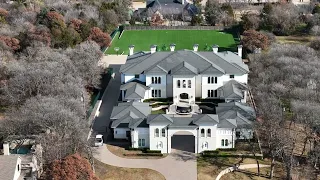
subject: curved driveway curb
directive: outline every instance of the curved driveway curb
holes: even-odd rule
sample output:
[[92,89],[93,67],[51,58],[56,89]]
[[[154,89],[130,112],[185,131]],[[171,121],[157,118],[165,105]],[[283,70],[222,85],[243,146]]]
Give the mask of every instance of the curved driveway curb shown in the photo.
[[176,150],[170,154],[166,157],[161,159],[128,159],[119,157],[111,153],[107,148],[107,146],[102,146],[97,148],[96,149],[96,153],[93,155],[96,159],[106,164],[114,166],[132,168],[148,168],[157,171],[163,175],[167,180],[197,180],[197,167],[196,156],[192,153],[185,152]]
[[[230,172],[236,171],[235,170],[235,168],[234,167],[231,167],[227,168],[220,172],[216,178],[216,180],[218,180],[224,175]],[[239,166],[238,169],[242,170],[245,169],[257,168],[257,164],[243,164]],[[261,168],[266,167],[270,167],[270,165],[259,164],[260,169]]]

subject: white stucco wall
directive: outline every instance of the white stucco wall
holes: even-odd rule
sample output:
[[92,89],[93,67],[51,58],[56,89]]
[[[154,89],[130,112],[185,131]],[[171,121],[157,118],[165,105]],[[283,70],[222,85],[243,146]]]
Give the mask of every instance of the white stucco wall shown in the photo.
[[[168,133],[166,127],[167,126],[161,125],[150,125],[149,128],[149,134],[150,140],[149,144],[150,150],[161,150],[161,153],[168,153],[167,150],[167,143],[168,139],[167,137]],[[159,137],[155,137],[155,129],[158,128],[159,130]],[[166,132],[165,137],[162,137],[162,130],[164,127]],[[162,146],[160,148],[160,144],[161,142]]]
[[[217,129],[216,133],[217,131],[216,146],[218,148],[230,148],[235,147],[235,142],[236,138],[235,136],[235,132],[234,130],[232,134],[232,129],[224,128],[217,128]],[[221,144],[221,140],[223,139],[228,139],[228,141],[229,145],[227,146],[222,146]],[[232,142],[234,143],[231,143]]]
[[[21,172],[21,159],[22,158],[18,157],[17,162],[15,168],[16,166],[14,173],[14,175],[13,180],[18,180],[20,176]],[[18,168],[19,165],[19,170]]]
[[[222,86],[227,82],[231,80],[230,75],[224,75],[217,77],[217,84],[208,84],[208,77],[216,77],[214,76],[203,75],[202,78],[202,98],[208,98],[208,90],[215,90]],[[241,83],[243,83],[247,84],[248,76],[247,74],[243,75],[234,75],[234,77],[233,79]]]
[[117,139],[127,139],[126,135],[126,131],[130,131],[130,129],[128,128],[114,128],[114,138]]
[[[217,126],[207,125],[201,125],[200,127],[199,125],[198,140],[198,153],[200,153],[205,150],[215,150],[217,148],[216,143],[216,132]],[[203,137],[201,137],[201,129],[204,129],[205,131],[205,136]],[[211,129],[211,137],[208,137],[208,129]],[[206,142],[208,146],[207,147],[205,146]]]
[[200,97],[201,99],[202,95],[202,75],[197,75],[195,78],[195,82],[196,88],[195,86],[196,91],[195,93],[195,97]]
[[149,147],[149,128],[135,128],[135,129],[131,131],[132,143],[132,147],[137,148],[139,148],[139,139],[145,139],[145,146],[140,146],[140,148],[147,147]]
[[167,80],[166,91],[167,97],[173,97],[173,77],[171,75],[167,75],[167,79],[165,80]]
[[[147,74],[146,77],[146,86],[150,87],[150,89],[146,91],[147,97],[150,98],[166,98],[167,96],[167,83],[166,76],[165,74],[161,75],[157,75]],[[152,90],[161,90],[161,97],[152,97]],[[161,83],[159,84],[152,84],[152,77],[160,77],[161,79]]]
[[[186,76],[176,75],[174,76],[173,77],[173,100],[174,102],[178,102],[180,98],[181,97],[179,97],[181,93],[187,93],[189,95],[189,99],[192,99],[190,100],[195,101],[195,78],[196,80],[195,76]],[[191,80],[191,88],[188,88],[188,80]],[[183,80],[187,81],[186,82],[186,88],[183,88]],[[180,88],[178,88],[177,83],[178,80],[180,80]]]
[[134,75],[130,74],[122,74],[121,77],[121,82],[124,83],[130,82],[136,79],[142,82],[146,82],[146,76],[144,74],[140,74],[139,77],[140,78],[135,78],[135,75],[133,74]]

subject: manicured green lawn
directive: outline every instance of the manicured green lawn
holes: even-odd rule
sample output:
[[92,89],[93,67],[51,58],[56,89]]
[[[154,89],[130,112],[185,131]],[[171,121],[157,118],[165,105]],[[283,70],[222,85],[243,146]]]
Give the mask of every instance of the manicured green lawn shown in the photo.
[[[234,39],[233,35],[229,33],[212,30],[127,30],[129,31],[124,31],[122,36],[119,40],[118,38],[120,34],[115,36],[111,45],[106,52],[108,54],[117,54],[114,50],[115,47],[119,47],[120,49],[118,53],[121,54],[128,54],[128,45],[135,45],[134,52],[141,51],[150,51],[150,46],[154,44],[158,46],[158,50],[163,51],[170,51],[169,45],[173,43],[176,44],[175,50],[188,49],[192,50],[194,44],[199,44],[198,52],[199,51],[211,50],[211,47],[214,43],[215,44],[219,45],[219,51],[224,50],[228,50],[235,51],[236,49],[238,39]],[[206,49],[206,43],[210,48],[210,49]],[[167,48],[163,48],[164,44]]]

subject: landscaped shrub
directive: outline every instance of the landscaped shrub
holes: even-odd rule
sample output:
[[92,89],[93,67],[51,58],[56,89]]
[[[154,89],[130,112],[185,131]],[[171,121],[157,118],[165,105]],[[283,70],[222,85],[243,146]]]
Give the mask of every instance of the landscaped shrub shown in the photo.
[[151,150],[147,149],[143,152],[146,153],[161,153],[161,150]]
[[218,154],[219,152],[219,150],[207,150],[203,151],[203,154]]
[[149,98],[151,99],[146,99],[142,102],[171,102],[174,100],[171,98]]
[[[254,156],[252,155],[248,155],[242,154],[244,155],[230,154],[202,154],[202,157],[232,157],[239,158],[237,157],[241,158],[239,157],[246,158],[254,158]],[[255,156],[258,158],[260,158],[258,157],[262,158],[262,156]]]
[[216,150],[225,151],[237,151],[237,149],[235,148],[219,148]]
[[136,148],[128,147],[126,148],[125,149],[125,150],[132,151],[145,151],[149,148]]
[[151,107],[153,108],[158,107],[162,105],[168,105],[171,103],[167,102],[162,102],[160,103],[152,104]]

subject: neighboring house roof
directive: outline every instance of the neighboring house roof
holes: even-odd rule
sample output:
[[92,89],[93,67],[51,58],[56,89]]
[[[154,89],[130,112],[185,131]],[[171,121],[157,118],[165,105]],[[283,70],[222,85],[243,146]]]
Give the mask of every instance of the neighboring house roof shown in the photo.
[[[232,52],[220,52],[216,53],[210,52],[197,52],[190,50],[178,50],[180,51],[167,52],[163,52],[147,53],[139,55],[129,56],[127,60],[126,64],[122,65],[119,72],[126,74],[147,74],[154,70],[161,74],[183,73],[198,74],[210,74],[214,75],[229,74],[241,75],[246,74],[250,71],[249,70],[247,65],[243,63],[241,57],[240,57]],[[183,68],[182,72],[178,71]]]
[[225,84],[217,89],[218,91],[218,97],[225,99],[243,99],[244,97],[244,90],[248,89],[246,85],[236,81],[237,80],[230,80]]
[[149,103],[133,102],[128,102],[124,103],[119,103],[118,106],[115,106],[112,111],[110,119],[119,119],[125,116],[129,116],[132,118],[146,118],[151,112],[151,108],[149,105]]
[[145,93],[147,89],[149,89],[150,88],[146,86],[137,82],[131,82],[124,84],[120,86],[120,90],[126,90],[125,96],[124,98],[129,100],[134,99],[144,99]]
[[247,119],[252,121],[255,120],[256,116],[255,110],[251,107],[244,103],[236,102],[231,102],[227,103],[219,103],[217,107],[216,108],[216,113],[219,114],[226,111],[230,110],[234,110],[238,112]]
[[0,158],[0,179],[3,180],[13,180],[14,178],[15,171],[17,167],[16,167],[19,156],[15,155],[1,155]]

